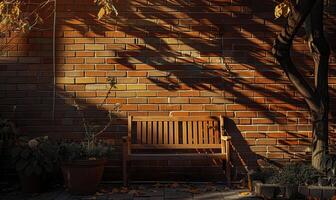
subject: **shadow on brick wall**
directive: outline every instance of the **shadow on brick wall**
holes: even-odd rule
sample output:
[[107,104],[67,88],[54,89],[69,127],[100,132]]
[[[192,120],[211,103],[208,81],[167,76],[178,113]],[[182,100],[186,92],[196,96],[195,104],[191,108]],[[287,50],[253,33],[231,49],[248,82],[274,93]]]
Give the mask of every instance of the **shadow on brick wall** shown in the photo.
[[[259,0],[234,2],[201,0],[197,1],[136,1],[128,0],[117,2],[119,16],[103,22],[96,21],[97,8],[85,1],[73,3],[69,1],[59,1],[57,28],[57,77],[64,82],[57,85],[57,92],[56,101],[55,121],[51,116],[53,98],[52,87],[52,36],[50,21],[46,20],[45,31],[33,31],[24,38],[12,38],[3,51],[13,53],[6,60],[0,63],[2,92],[0,109],[4,116],[11,111],[14,105],[17,109],[18,123],[31,131],[31,135],[39,135],[52,132],[57,133],[57,137],[78,137],[82,129],[80,120],[73,105],[74,99],[82,105],[91,118],[100,121],[104,120],[108,106],[104,110],[96,109],[107,91],[103,90],[86,91],[85,84],[75,84],[74,80],[78,75],[70,75],[76,70],[93,70],[88,65],[100,64],[105,65],[107,73],[118,71],[147,71],[147,76],[139,76],[140,84],[148,84],[148,90],[161,90],[166,92],[197,91],[218,100],[211,103],[219,108],[206,110],[211,114],[227,114],[227,130],[233,137],[233,143],[237,160],[241,159],[252,169],[257,159],[272,156],[277,157],[278,151],[289,156],[281,159],[297,158],[290,152],[302,142],[308,146],[310,134],[297,134],[298,128],[293,128],[294,124],[303,123],[302,131],[310,132],[309,116],[304,101],[291,85],[271,55],[270,50],[273,38],[279,30],[281,21],[274,21],[273,14],[274,3],[270,1],[261,4]],[[285,132],[278,144],[272,143],[271,129],[256,130],[264,142],[271,141],[268,147],[277,149],[266,155],[267,149],[259,149],[255,136],[249,136],[243,128],[240,118],[254,118],[247,116],[238,116],[233,113],[240,110],[258,113],[256,117],[265,119],[265,124],[279,125],[277,130]],[[293,56],[295,62],[302,63],[299,68],[312,83],[313,74],[312,61],[307,50],[302,30],[294,43]],[[120,118],[103,137],[110,138],[112,143],[120,145],[120,137],[126,133],[126,116],[131,113],[145,113],[141,111],[123,109]],[[328,10],[327,21],[328,36],[333,50],[330,68],[331,81],[336,76],[334,51],[335,23],[334,10]],[[335,133],[335,85],[330,86],[331,123],[331,132]],[[77,55],[81,51],[98,52],[100,43],[104,46],[104,55],[91,58]],[[112,91],[107,104],[118,102],[116,91]],[[72,40],[84,39],[81,43],[66,43]],[[98,84],[108,84],[103,76]],[[291,138],[299,138],[296,143],[292,143]],[[238,110],[229,107],[230,105],[239,106]],[[115,76],[120,83],[123,77]]]

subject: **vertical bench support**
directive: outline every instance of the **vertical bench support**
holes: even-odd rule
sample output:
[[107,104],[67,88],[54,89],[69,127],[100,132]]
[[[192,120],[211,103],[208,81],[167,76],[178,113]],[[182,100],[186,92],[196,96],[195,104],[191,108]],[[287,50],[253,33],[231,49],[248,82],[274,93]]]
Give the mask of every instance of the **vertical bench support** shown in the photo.
[[129,116],[128,119],[128,135],[123,137],[122,140],[123,144],[122,145],[122,150],[123,156],[122,160],[123,174],[123,185],[126,186],[128,185],[128,158],[131,152],[131,141],[132,123],[132,116]]
[[225,166],[225,173],[227,181],[227,184],[230,188],[231,184],[231,172],[230,149],[230,145],[231,137],[226,135],[225,133],[224,120],[223,116],[220,116],[220,126],[221,144],[221,153],[226,155]]

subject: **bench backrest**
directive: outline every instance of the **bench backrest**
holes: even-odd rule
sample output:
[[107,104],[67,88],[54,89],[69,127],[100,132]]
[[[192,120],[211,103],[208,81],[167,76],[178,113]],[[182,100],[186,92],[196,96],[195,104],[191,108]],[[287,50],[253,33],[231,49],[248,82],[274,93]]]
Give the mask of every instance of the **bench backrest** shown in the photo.
[[174,117],[162,116],[129,116],[128,121],[128,135],[131,139],[131,148],[136,149],[202,149],[221,148],[221,144],[220,140],[223,129],[223,118],[221,117],[204,116],[198,117],[182,117],[178,116]]

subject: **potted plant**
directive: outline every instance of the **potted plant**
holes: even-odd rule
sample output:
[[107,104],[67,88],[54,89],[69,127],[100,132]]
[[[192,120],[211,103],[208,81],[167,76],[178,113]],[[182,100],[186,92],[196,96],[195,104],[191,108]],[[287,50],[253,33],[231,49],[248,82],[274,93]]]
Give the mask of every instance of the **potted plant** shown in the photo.
[[22,137],[16,140],[15,145],[12,150],[12,157],[14,165],[17,171],[19,176],[22,189],[24,192],[35,193],[43,191],[46,179],[49,173],[53,172],[55,168],[57,159],[57,146],[50,141],[47,136],[42,137],[38,137],[30,140],[24,137]]
[[[106,160],[111,154],[113,150],[111,146],[98,139],[98,136],[105,132],[107,128],[111,125],[113,118],[111,110],[108,113],[108,122],[103,128],[99,129],[87,120],[83,111],[78,105],[76,105],[77,111],[81,114],[84,131],[84,139],[80,142],[62,142],[59,146],[59,153],[61,161],[61,166],[66,187],[67,187],[70,193],[83,195],[95,193],[96,189],[100,182],[103,174]],[[119,111],[120,104],[115,104],[114,111]]]

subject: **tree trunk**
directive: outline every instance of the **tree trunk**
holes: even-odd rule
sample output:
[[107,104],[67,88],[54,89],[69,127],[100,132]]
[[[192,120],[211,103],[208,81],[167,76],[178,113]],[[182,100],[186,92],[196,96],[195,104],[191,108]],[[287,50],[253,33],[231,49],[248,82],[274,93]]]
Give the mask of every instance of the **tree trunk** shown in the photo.
[[[312,156],[312,164],[316,169],[329,175],[334,175],[336,166],[334,166],[335,160],[329,155],[328,148],[328,114],[329,110],[328,79],[328,63],[330,51],[328,44],[324,36],[323,29],[323,0],[297,0],[296,3],[291,3],[291,11],[285,26],[275,40],[272,51],[276,59],[280,64],[291,82],[304,98],[310,110],[311,114],[313,129]],[[310,86],[296,68],[290,57],[290,47],[294,37],[303,23],[305,23],[305,29],[309,39],[309,47],[313,55],[315,71],[315,80],[314,87]]]

